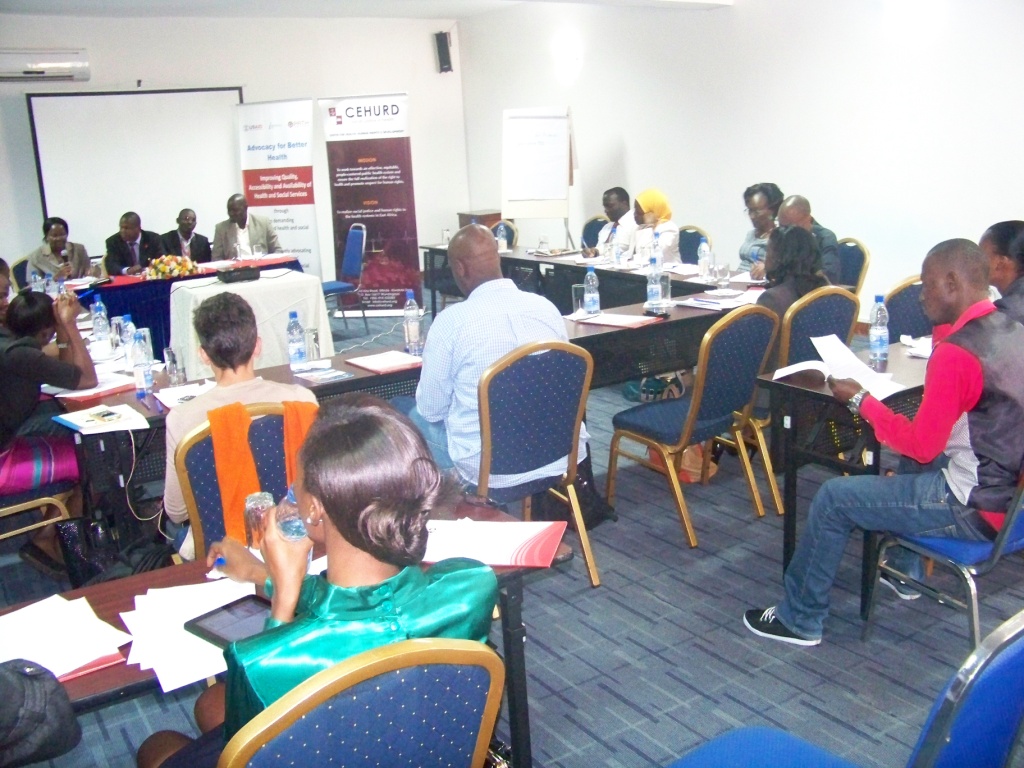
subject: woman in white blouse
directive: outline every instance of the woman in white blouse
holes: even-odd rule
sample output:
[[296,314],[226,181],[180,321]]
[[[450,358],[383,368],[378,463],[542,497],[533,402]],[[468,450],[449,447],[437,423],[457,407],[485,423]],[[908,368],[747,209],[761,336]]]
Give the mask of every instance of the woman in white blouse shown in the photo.
[[649,259],[650,248],[653,244],[655,235],[657,235],[658,245],[662,253],[662,263],[680,262],[679,243],[679,226],[672,220],[672,212],[668,200],[660,190],[648,189],[635,196],[634,217],[639,228],[634,232],[631,253],[635,259],[645,256]]

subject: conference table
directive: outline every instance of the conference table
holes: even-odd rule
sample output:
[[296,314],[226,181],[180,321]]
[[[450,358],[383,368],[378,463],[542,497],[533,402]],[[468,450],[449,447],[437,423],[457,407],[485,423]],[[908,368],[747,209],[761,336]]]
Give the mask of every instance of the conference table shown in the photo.
[[[576,263],[581,258],[579,253],[563,256],[536,253],[533,249],[517,246],[500,253],[503,273],[523,289],[547,297],[563,315],[573,312],[571,286],[582,283],[589,263],[594,265],[600,284],[601,302],[603,307],[619,307],[643,302],[646,298],[646,276],[629,270],[618,270],[600,262],[598,258],[582,260],[586,263]],[[432,316],[437,314],[437,293],[460,295],[452,277],[447,260],[447,244],[419,246],[424,254],[424,290],[430,291],[430,304]],[[707,287],[680,275],[670,273],[673,297],[703,292]]]
[[[111,282],[98,286],[84,286],[76,290],[83,306],[90,307],[97,295],[101,297],[107,308],[108,316],[121,316],[130,313],[137,328],[145,327],[150,329],[155,359],[162,359],[162,350],[169,345],[171,336],[170,319],[170,295],[173,287],[192,280],[209,278],[210,274],[202,272],[192,276],[169,279],[153,279],[132,275],[117,275],[110,278]],[[298,258],[291,255],[268,256],[264,260],[239,262],[239,266],[258,266],[261,270],[278,267],[284,267],[301,272],[302,268]],[[198,265],[205,271],[205,265]]]
[[[532,766],[525,652],[526,633],[522,621],[523,577],[533,569],[518,567],[494,567],[498,581],[502,647],[506,669],[508,714],[513,753],[513,765],[517,768]],[[197,561],[147,572],[66,592],[62,596],[69,600],[86,597],[98,617],[122,631],[129,631],[120,618],[120,613],[135,610],[135,596],[144,594],[150,589],[204,583],[209,569],[205,562]],[[159,684],[153,670],[125,663],[118,663],[63,682],[76,713],[90,711],[155,690]],[[495,508],[482,505],[462,504],[457,509],[438,510],[432,513],[432,519],[451,520],[464,518],[490,522],[514,522],[515,518]],[[563,542],[556,553],[556,560],[569,554],[569,547]],[[0,610],[2,614],[25,607],[30,601]]]
[[[768,390],[770,397],[771,423],[771,443],[775,456],[779,457],[784,477],[783,502],[783,572],[792,558],[797,540],[797,484],[799,467],[814,463],[848,475],[881,474],[881,446],[871,427],[836,400],[821,374],[815,371],[804,371],[776,380],[768,373],[760,377],[759,384]],[[928,360],[907,356],[905,345],[891,344],[886,370],[904,389],[885,399],[884,403],[895,412],[912,419],[919,406]],[[868,590],[877,568],[875,535],[865,531],[862,570],[861,613],[866,618]],[[867,362],[867,350],[857,354]]]
[[245,299],[253,309],[262,346],[259,364],[268,367],[285,365],[289,362],[286,330],[291,310],[297,312],[299,321],[305,330],[315,329],[321,343],[333,344],[329,317],[320,278],[286,268],[271,269],[262,268],[259,279],[245,282],[224,283],[215,277],[182,281],[172,286],[170,292],[170,345],[175,351],[179,364],[183,365],[189,379],[207,378],[213,375],[212,369],[202,361],[199,355],[199,339],[192,321],[193,313],[206,298],[225,292],[235,293]]

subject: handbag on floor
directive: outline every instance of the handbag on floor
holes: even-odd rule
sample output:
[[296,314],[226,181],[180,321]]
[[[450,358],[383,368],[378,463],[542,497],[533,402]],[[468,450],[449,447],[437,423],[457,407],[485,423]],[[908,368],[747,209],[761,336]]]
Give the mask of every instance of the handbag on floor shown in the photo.
[[64,687],[49,670],[25,659],[15,659],[0,663],[0,768],[12,768],[55,758],[73,749],[81,740],[81,730]]
[[70,582],[74,588],[88,584],[99,583],[159,568],[170,564],[174,551],[167,543],[154,541],[147,534],[121,549],[112,538],[105,523],[82,517],[61,521],[54,524]]
[[[615,511],[598,491],[594,480],[591,460],[588,446],[586,458],[578,464],[576,477],[573,483],[586,529],[591,530],[607,520],[617,521],[618,517]],[[548,493],[544,492],[533,496],[532,514],[533,520],[556,521],[563,520],[573,524],[568,506]]]

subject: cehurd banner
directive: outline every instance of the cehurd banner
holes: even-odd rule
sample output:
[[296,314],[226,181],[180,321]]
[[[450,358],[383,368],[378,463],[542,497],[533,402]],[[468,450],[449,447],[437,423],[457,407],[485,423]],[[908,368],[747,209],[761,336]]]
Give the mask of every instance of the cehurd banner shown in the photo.
[[346,241],[351,224],[365,224],[367,234],[361,279],[361,294],[368,310],[400,310],[405,304],[405,290],[412,288],[422,304],[411,161],[411,146],[408,131],[408,99],[406,93],[319,100],[324,129],[331,186],[336,269],[339,279],[359,278],[341,271]]
[[304,271],[317,275],[321,272],[315,217],[312,169],[312,131],[313,109],[311,100],[239,104],[239,126],[243,191],[252,211],[269,218],[278,234],[283,250],[299,258]]

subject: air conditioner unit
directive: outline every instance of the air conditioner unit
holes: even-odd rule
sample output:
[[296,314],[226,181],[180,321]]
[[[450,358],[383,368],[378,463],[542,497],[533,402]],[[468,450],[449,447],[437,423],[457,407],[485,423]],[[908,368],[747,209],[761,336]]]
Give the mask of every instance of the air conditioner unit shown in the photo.
[[86,50],[66,49],[62,50],[48,49],[0,49],[0,82],[23,82],[86,81],[90,80],[90,69]]

